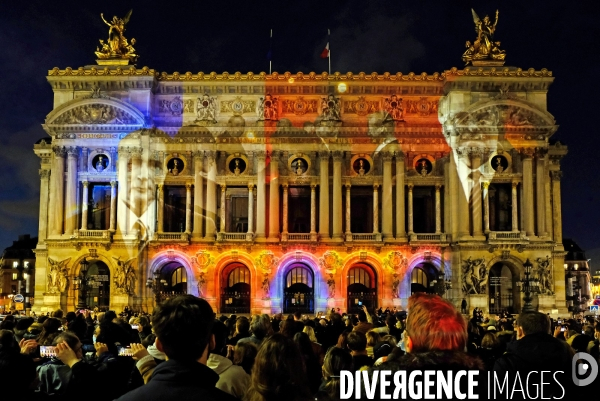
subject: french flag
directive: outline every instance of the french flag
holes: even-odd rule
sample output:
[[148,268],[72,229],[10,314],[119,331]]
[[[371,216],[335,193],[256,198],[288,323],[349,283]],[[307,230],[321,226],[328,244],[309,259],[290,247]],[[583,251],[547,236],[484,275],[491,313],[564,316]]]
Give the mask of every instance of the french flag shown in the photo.
[[329,42],[328,42],[323,50],[320,55],[321,58],[328,58],[330,54],[329,46]]

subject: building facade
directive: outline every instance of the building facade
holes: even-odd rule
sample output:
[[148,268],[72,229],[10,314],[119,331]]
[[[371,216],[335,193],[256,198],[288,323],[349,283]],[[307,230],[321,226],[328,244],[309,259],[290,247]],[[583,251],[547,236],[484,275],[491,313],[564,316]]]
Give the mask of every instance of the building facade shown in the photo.
[[[35,267],[36,257],[34,251],[39,238],[31,238],[30,235],[20,235],[17,241],[13,241],[13,245],[4,250],[0,259],[0,313],[4,313],[10,310],[18,310],[24,313],[31,308],[34,301],[35,275]],[[15,302],[15,296],[22,295],[22,302]]]
[[[489,66],[447,70],[436,74],[347,74],[159,73],[146,67],[104,65],[50,70],[47,79],[54,92],[54,107],[42,125],[51,138],[39,141],[33,148],[41,161],[39,242],[36,251],[35,310],[74,309],[84,295],[86,305],[118,309],[127,306],[149,312],[160,299],[182,292],[205,297],[218,312],[312,312],[335,308],[354,310],[363,303],[371,307],[406,307],[408,297],[415,291],[436,291],[459,305],[464,297],[472,308],[521,310],[523,265],[529,258],[541,287],[533,302],[541,311],[566,310],[564,255],[561,224],[560,159],[568,152],[564,145],[549,142],[558,125],[546,108],[548,88],[554,79],[550,71]],[[90,262],[84,277],[81,273],[81,261]]]
[[589,304],[590,306],[598,293],[594,290],[591,270],[590,265],[590,260],[586,258],[585,252],[576,242],[571,239],[565,238],[563,242],[566,254],[564,263],[566,294],[567,304],[569,311],[576,313],[587,311]]

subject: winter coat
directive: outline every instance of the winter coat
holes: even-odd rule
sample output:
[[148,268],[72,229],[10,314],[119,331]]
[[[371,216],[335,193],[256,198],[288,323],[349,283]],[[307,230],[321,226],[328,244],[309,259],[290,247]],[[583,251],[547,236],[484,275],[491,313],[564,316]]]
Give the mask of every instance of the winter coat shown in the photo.
[[247,374],[241,366],[233,365],[232,361],[227,358],[217,354],[210,354],[206,365],[219,375],[219,379],[216,384],[216,388],[220,389],[237,398],[241,399],[245,393],[250,383],[250,375]]
[[207,366],[194,361],[188,361],[168,360],[158,365],[154,370],[151,380],[146,384],[118,398],[119,401],[165,401],[174,400],[179,401],[195,399],[206,401],[232,401],[237,399],[227,393],[215,387],[219,379],[219,375]]

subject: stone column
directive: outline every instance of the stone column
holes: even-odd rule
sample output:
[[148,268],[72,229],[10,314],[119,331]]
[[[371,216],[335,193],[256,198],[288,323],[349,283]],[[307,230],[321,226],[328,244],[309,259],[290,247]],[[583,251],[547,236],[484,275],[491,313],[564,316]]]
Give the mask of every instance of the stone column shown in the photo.
[[88,172],[88,155],[89,149],[86,147],[82,147],[81,150],[81,154],[80,165],[79,170],[81,171]]
[[216,177],[217,173],[216,156],[216,152],[210,150],[207,154],[208,171],[207,174],[207,187],[206,210],[206,240],[211,241],[215,241],[216,229],[217,210],[216,199]]
[[512,202],[511,206],[512,218],[512,231],[515,232],[519,232],[518,209],[518,203],[517,192],[518,182],[512,182],[512,197],[511,202]]
[[401,154],[396,154],[396,239],[402,240],[406,238],[405,219],[405,168],[404,155],[400,153]]
[[319,151],[320,166],[319,170],[320,174],[320,180],[319,184],[320,188],[319,201],[319,235],[322,241],[330,239],[329,232],[329,174],[328,170],[329,156],[329,151]]
[[553,210],[554,241],[558,244],[562,244],[562,222],[561,199],[561,191],[560,180],[562,176],[562,171],[551,171],[552,184]]
[[441,197],[440,193],[441,185],[437,184],[439,185],[435,185],[435,209],[436,217],[435,222],[436,226],[435,230],[436,234],[441,234]]
[[523,170],[523,198],[524,212],[523,210],[526,236],[534,236],[534,210],[532,166],[533,149],[524,149],[522,162]]
[[378,205],[379,201],[378,196],[378,191],[379,185],[380,184],[376,183],[373,186],[373,233],[378,235],[379,231],[379,210]]
[[130,232],[136,234],[138,230],[138,219],[140,216],[140,203],[141,199],[138,198],[140,188],[136,184],[140,180],[141,174],[141,158],[142,148],[134,148],[131,153],[132,164],[131,173],[130,204],[130,220],[129,222]]
[[114,233],[116,229],[116,224],[117,202],[117,181],[110,181],[111,188],[110,199],[110,210],[109,231]]
[[226,184],[220,184],[220,227],[219,232],[224,233],[226,232]]
[[164,184],[157,184],[158,191],[157,198],[158,198],[157,203],[157,233],[164,233]]
[[474,149],[472,153],[472,181],[473,185],[472,192],[472,208],[473,230],[473,236],[481,238],[483,236],[482,225],[482,207],[481,184],[480,180],[481,174],[479,170],[481,165],[482,149]]
[[257,210],[256,239],[260,241],[265,239],[266,229],[266,170],[266,152],[260,151],[256,152],[257,164]]
[[545,211],[546,206],[545,195],[545,159],[546,149],[539,149],[536,153],[536,200],[535,204],[537,221],[537,234],[539,237],[543,237],[547,236],[545,224],[546,220]]
[[65,224],[65,233],[69,235],[73,235],[76,229],[77,221],[77,167],[78,149],[75,147],[71,147],[67,149],[68,158],[67,167],[67,172],[66,195],[64,216]]
[[413,227],[413,184],[411,183],[412,184],[408,184],[408,234],[410,235],[414,234]]
[[310,235],[311,241],[315,242],[317,241],[316,222],[316,187],[315,183],[310,185],[311,191],[311,206],[310,204],[311,209],[310,226]]
[[[389,152],[382,152],[383,162],[383,177],[382,200],[382,211],[390,213],[388,217],[391,217],[391,213],[393,209],[392,188],[392,154]],[[393,240],[392,225],[392,219],[387,217],[382,219],[382,229],[383,241]]]
[[198,238],[202,237],[203,229],[203,218],[205,214],[204,209],[204,197],[203,168],[204,154],[201,150],[200,152],[195,152],[194,157],[194,198],[193,237]]
[[118,232],[123,236],[127,234],[128,230],[127,223],[128,212],[129,208],[128,203],[128,168],[129,150],[128,148],[120,147],[118,151],[118,183],[119,181],[118,190],[117,227]]
[[346,239],[346,241],[352,241],[351,222],[351,186],[350,184],[346,184],[346,209],[345,213],[346,229],[345,233]]
[[454,185],[455,189],[454,196],[458,198],[458,203],[456,212],[457,228],[458,239],[466,237],[470,237],[470,218],[468,192],[465,188],[466,184],[461,181],[461,175],[464,177],[468,177],[464,170],[469,169],[463,160],[467,157],[467,153],[464,151],[459,154],[455,169],[451,168],[454,172],[450,174],[455,174],[455,181]]
[[[50,170],[41,169],[39,170],[40,178],[40,197],[39,220],[38,242],[41,244],[46,239],[49,232],[48,219],[48,211],[53,209],[50,209],[49,199],[50,179]],[[43,206],[48,204],[48,207]]]
[[248,184],[248,229],[246,237],[246,241],[252,241],[254,237],[254,196],[253,192],[254,186],[253,184]]
[[187,183],[189,184],[186,184],[186,215],[185,232],[189,234],[190,232],[191,234],[192,214],[192,201],[191,188],[191,184]]
[[89,185],[89,181],[83,181],[82,183],[83,187],[82,194],[82,209],[81,226],[81,230],[87,230],[88,224],[88,216],[89,194],[88,189]]
[[278,157],[276,153],[272,151],[270,159],[270,172],[269,195],[270,200],[269,209],[269,240],[273,242],[279,241],[279,233],[280,229],[279,222],[279,174]]
[[490,216],[489,211],[490,213],[489,204],[489,187],[490,183],[488,182],[482,182],[483,189],[483,193],[484,219],[484,233],[487,233],[486,234],[490,232]]
[[341,177],[342,173],[342,164],[343,152],[339,151],[334,151],[333,154],[333,226],[333,238],[337,241],[343,241],[342,220],[342,181]]
[[289,225],[288,218],[289,220],[288,213],[289,213],[288,206],[288,184],[286,183],[287,184],[283,184],[283,215],[282,222],[283,226],[282,231],[282,240],[287,240],[288,232],[288,223]]

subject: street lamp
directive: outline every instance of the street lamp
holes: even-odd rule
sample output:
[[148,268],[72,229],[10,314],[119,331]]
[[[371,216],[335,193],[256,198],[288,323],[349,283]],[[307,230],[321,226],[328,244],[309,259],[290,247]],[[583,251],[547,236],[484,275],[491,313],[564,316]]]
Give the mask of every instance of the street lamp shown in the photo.
[[527,312],[536,311],[532,304],[533,297],[532,295],[539,292],[539,280],[531,278],[532,269],[533,265],[528,258],[523,264],[525,278],[520,282],[522,289],[524,293],[524,305],[522,309],[523,312]]
[[85,257],[80,263],[80,271],[79,276],[77,276],[73,279],[74,289],[79,291],[79,298],[78,303],[76,307],[78,309],[88,309],[87,301],[88,283],[88,279],[87,274],[89,266],[89,261],[88,263]]
[[162,301],[163,288],[168,283],[165,279],[161,277],[160,271],[158,269],[153,272],[153,278],[149,278],[146,283],[146,286],[152,290],[155,296],[155,301],[157,305]]

